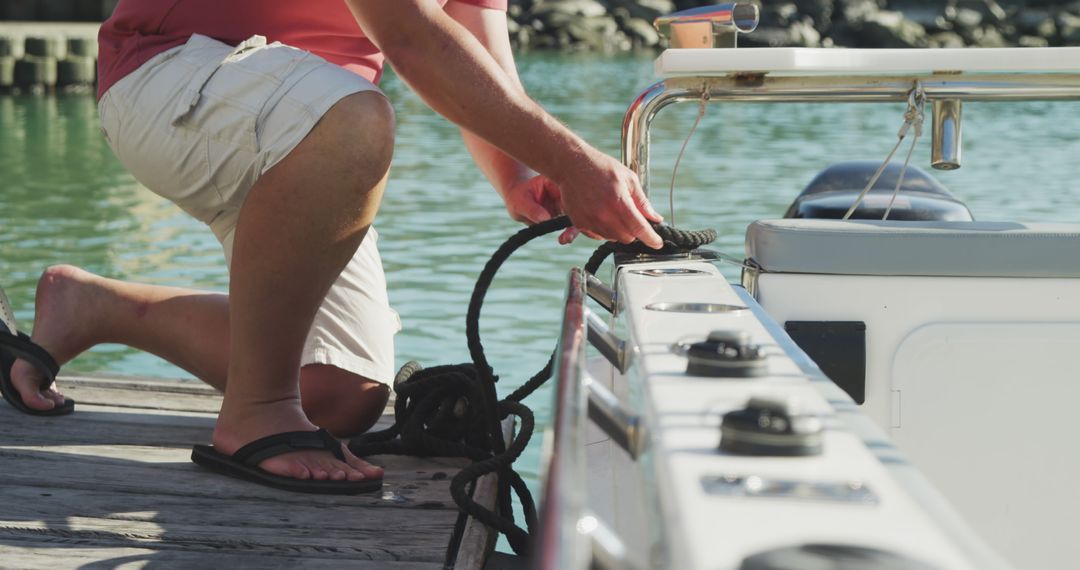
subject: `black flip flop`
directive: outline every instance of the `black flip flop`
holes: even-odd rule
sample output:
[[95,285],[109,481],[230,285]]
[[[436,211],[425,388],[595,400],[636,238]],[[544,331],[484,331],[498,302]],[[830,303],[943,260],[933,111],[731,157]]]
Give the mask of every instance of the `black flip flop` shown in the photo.
[[211,446],[194,445],[191,458],[194,463],[221,474],[289,491],[324,494],[354,494],[377,491],[382,488],[382,478],[353,481],[316,480],[310,479],[304,480],[276,475],[259,468],[258,464],[264,460],[286,453],[301,450],[328,450],[338,459],[344,461],[341,445],[325,428],[314,431],[298,431],[275,434],[254,441],[242,447],[231,455],[220,453]]
[[43,379],[40,385],[40,390],[46,390],[52,385],[59,371],[59,367],[54,358],[43,348],[30,340],[29,336],[16,329],[13,314],[5,294],[0,288],[0,392],[8,403],[19,411],[32,415],[45,416],[57,416],[71,414],[74,410],[74,400],[65,398],[64,403],[47,410],[39,410],[31,408],[24,403],[21,396],[13,384],[11,376],[11,369],[17,359],[23,359],[35,366],[42,374]]

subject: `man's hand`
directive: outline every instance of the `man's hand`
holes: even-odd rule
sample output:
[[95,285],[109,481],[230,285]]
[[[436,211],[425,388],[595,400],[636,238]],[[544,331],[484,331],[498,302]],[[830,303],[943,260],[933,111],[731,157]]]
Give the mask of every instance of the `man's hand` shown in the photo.
[[506,190],[503,195],[509,216],[516,221],[531,225],[542,222],[562,214],[561,194],[557,185],[549,179],[541,175],[537,175],[519,181]]
[[650,207],[636,176],[619,162],[593,148],[534,102],[470,31],[446,14],[439,3],[432,0],[346,0],[364,34],[379,47],[400,77],[437,112],[528,167],[554,181],[560,191],[561,207],[586,235],[626,243],[639,239],[652,248],[662,248],[662,241],[647,222],[662,219]]
[[[575,226],[591,238],[628,243],[638,239],[650,247],[659,249],[664,243],[651,227],[650,222],[659,223],[663,219],[651,206],[640,185],[637,175],[613,158],[594,150],[587,159],[567,168],[567,173],[560,185],[563,209],[569,215]],[[560,243],[569,243],[577,233],[571,228],[560,236]]]

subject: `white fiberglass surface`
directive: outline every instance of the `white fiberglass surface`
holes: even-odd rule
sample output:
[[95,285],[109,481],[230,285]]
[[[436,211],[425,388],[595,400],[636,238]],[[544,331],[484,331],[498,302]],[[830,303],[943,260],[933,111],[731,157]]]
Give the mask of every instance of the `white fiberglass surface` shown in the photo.
[[[693,268],[707,270],[703,276],[655,277],[622,271],[619,281],[622,317],[638,351],[627,382],[640,384],[652,433],[650,453],[655,466],[664,524],[670,543],[670,564],[680,568],[737,568],[744,557],[767,548],[813,543],[847,544],[888,550],[944,568],[970,568],[974,567],[933,518],[901,488],[861,438],[838,418],[832,405],[850,405],[850,401],[829,402],[815,383],[828,382],[819,377],[814,379],[790,359],[752,312],[695,314],[652,311],[643,308],[654,302],[684,302],[746,304],[712,266],[698,261]],[[803,410],[824,416],[826,424],[824,454],[806,458],[766,458],[742,457],[718,451],[720,415],[743,406],[751,396],[769,395],[798,399]],[[669,349],[674,342],[700,340],[715,329],[740,329],[749,333],[753,343],[764,345],[768,355],[768,376],[754,379],[705,378],[686,375],[686,359]],[[727,497],[707,493],[702,478],[728,475],[827,483],[859,481],[880,498],[876,504],[846,503],[793,498]]]
[[866,402],[860,409],[893,437],[903,454],[950,500],[971,527],[1019,568],[1067,567],[1073,558],[1068,533],[1080,523],[1080,494],[1072,483],[1080,469],[1080,459],[1073,450],[1075,403],[1080,397],[1080,359],[1075,348],[1080,344],[1080,279],[1045,279],[763,274],[757,281],[759,302],[778,321],[860,321],[866,324]]
[[661,78],[736,72],[767,72],[791,75],[804,74],[880,74],[966,71],[971,72],[1049,72],[1080,71],[1080,48],[987,48],[871,49],[779,48],[695,49],[667,49],[655,61],[655,72]]

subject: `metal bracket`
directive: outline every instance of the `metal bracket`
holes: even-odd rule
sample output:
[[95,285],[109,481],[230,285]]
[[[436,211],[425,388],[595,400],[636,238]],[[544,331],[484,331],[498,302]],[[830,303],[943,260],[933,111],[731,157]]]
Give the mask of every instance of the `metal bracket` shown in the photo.
[[962,101],[956,97],[947,99],[936,99],[932,101],[932,130],[931,167],[940,170],[954,170],[959,168],[961,164],[961,129]]
[[600,318],[590,311],[586,310],[587,336],[589,342],[621,373],[625,373],[629,366],[631,357],[625,341],[618,338]]
[[616,443],[621,447],[635,460],[645,451],[647,440],[647,431],[640,417],[627,411],[615,395],[602,384],[593,379],[586,377],[584,384],[587,393],[588,409],[588,417]]
[[610,313],[614,313],[616,301],[616,293],[614,289],[603,283],[600,279],[589,273],[586,273],[586,289],[588,296],[605,308]]

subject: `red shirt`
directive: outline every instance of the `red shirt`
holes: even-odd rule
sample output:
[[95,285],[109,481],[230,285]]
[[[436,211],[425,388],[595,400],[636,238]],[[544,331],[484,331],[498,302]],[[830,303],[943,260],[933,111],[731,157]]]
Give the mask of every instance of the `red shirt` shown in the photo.
[[[344,0],[120,0],[111,17],[103,23],[99,31],[98,90],[99,98],[115,83],[159,53],[186,43],[192,34],[198,33],[235,46],[253,35],[265,36],[268,42],[276,41],[311,52],[377,83],[381,76],[384,58],[376,46],[364,36]],[[452,0],[487,8],[506,10],[507,0]],[[449,0],[439,0],[442,5]]]

